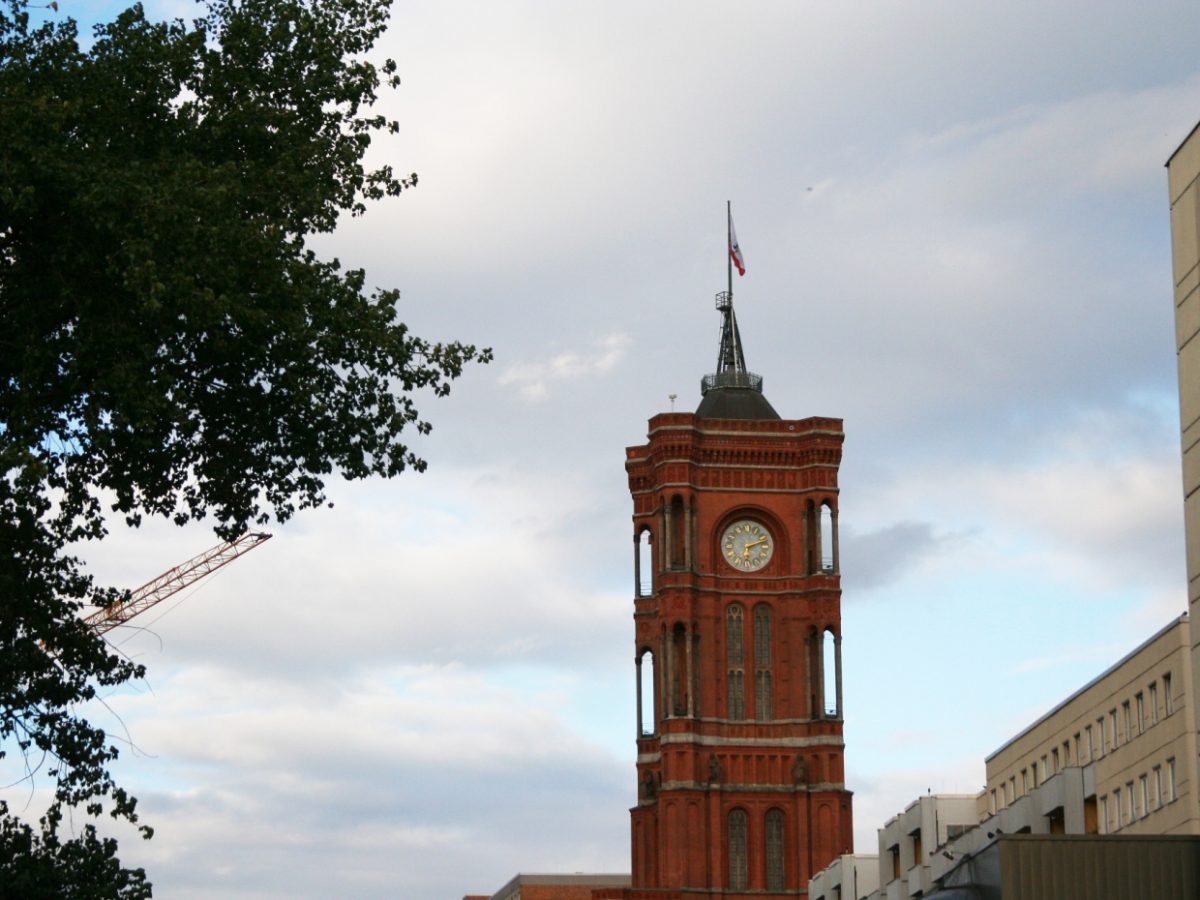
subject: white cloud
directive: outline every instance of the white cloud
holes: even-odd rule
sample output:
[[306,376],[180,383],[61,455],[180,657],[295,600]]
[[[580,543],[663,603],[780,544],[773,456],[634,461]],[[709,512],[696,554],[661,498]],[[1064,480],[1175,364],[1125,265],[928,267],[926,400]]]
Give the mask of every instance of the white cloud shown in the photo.
[[563,350],[542,361],[510,364],[499,377],[499,384],[503,386],[515,385],[522,397],[528,401],[542,401],[548,398],[554,383],[608,374],[621,362],[631,341],[627,334],[613,333],[597,339],[589,351]]

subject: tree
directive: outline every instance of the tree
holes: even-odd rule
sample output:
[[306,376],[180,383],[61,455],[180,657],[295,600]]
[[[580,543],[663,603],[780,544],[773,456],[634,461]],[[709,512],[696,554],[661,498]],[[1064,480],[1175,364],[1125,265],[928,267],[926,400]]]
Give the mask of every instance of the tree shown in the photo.
[[[322,503],[328,477],[391,476],[426,465],[407,445],[405,431],[429,432],[414,397],[444,395],[469,362],[488,362],[491,351],[460,343],[432,343],[412,335],[398,318],[396,290],[367,291],[364,273],[317,257],[307,241],[373,201],[413,187],[418,178],[363,164],[372,136],[399,126],[371,109],[380,88],[398,85],[394,61],[373,62],[369,54],[387,24],[387,0],[207,0],[195,22],[150,22],[138,4],[96,30],[90,47],[81,49],[74,21],[34,23],[25,0],[4,0],[0,10],[0,559],[0,751],[23,759],[28,775],[54,784],[53,802],[36,833],[2,805],[0,886],[37,867],[92,864],[112,875],[116,849],[87,830],[76,836],[58,834],[64,809],[137,821],[136,802],[106,771],[118,749],[79,710],[98,690],[142,675],[79,623],[81,605],[114,603],[120,593],[93,582],[70,545],[103,538],[112,512],[134,527],[148,514],[187,523],[210,515],[223,538]],[[118,868],[108,895],[143,896],[150,890],[142,875]]]

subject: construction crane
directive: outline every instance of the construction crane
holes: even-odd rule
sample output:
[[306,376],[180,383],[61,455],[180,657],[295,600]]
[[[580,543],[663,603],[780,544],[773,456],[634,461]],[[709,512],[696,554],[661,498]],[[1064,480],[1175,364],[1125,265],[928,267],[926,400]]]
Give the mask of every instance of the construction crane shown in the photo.
[[101,635],[168,598],[184,588],[224,566],[270,539],[271,534],[248,532],[233,540],[225,542],[165,572],[133,591],[128,600],[96,611],[83,620],[96,634]]

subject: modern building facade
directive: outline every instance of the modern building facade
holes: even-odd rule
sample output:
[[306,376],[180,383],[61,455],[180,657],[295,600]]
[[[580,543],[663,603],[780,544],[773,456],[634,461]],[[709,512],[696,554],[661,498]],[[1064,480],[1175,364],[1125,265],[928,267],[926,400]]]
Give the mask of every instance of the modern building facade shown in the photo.
[[[1192,682],[1190,620],[1185,612],[1117,663],[1014,736],[986,759],[986,787],[977,795],[931,795],[918,798],[878,830],[878,857],[849,857],[859,870],[875,859],[879,886],[865,900],[900,900],[921,897],[961,900],[983,896],[1002,881],[998,843],[1010,835],[1140,838],[1200,835],[1195,714],[1189,688]],[[1095,847],[1084,843],[1056,849],[1009,848],[1008,853],[1046,852],[1049,866],[1069,865],[1077,852],[1080,865],[1090,864]],[[832,900],[831,886],[846,883],[845,861],[837,861],[810,882],[810,900]],[[1200,845],[1193,843],[1154,845],[1154,852],[1188,855]],[[1120,851],[1132,859],[1151,846],[1134,842]],[[1007,900],[1015,889],[1011,884],[1002,893]],[[1188,894],[1165,893],[1162,897],[1192,897]]]
[[[1170,209],[1176,338],[1178,361],[1188,599],[1192,622],[1200,616],[1200,127],[1199,123],[1167,162]],[[1195,704],[1194,721],[1200,725],[1200,625],[1192,634],[1192,684],[1189,691]]]
[[877,895],[879,884],[878,855],[844,854],[834,860],[810,880],[808,900],[866,900],[873,895]]
[[1087,831],[1153,834],[1200,834],[1200,804],[1196,800],[1197,772],[1195,711],[1187,689],[1192,679],[1191,632],[1188,614],[1184,614],[1013,738],[988,757],[984,812],[994,813],[1010,805],[1067,767],[1090,767],[1089,794],[1084,800]]

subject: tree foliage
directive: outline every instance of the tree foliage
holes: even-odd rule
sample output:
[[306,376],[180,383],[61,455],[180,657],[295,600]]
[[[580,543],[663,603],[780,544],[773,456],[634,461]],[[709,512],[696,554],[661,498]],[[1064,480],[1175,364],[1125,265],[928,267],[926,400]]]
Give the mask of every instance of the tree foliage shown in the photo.
[[[95,583],[70,551],[74,543],[102,538],[113,511],[134,527],[148,514],[182,523],[210,516],[223,537],[322,503],[328,477],[390,476],[426,465],[407,445],[407,432],[428,432],[413,395],[443,396],[468,363],[490,359],[489,351],[459,343],[432,343],[411,334],[397,316],[398,292],[366,289],[365,273],[316,256],[309,241],[375,200],[409,189],[418,179],[363,162],[372,136],[398,127],[372,108],[380,90],[398,85],[394,62],[373,62],[369,54],[386,25],[388,0],[208,0],[194,22],[150,22],[138,4],[96,29],[91,44],[81,45],[74,21],[33,21],[25,0],[4,0],[0,10],[0,712],[0,752],[24,758],[28,778],[43,777],[54,785],[54,801],[37,835],[3,808],[4,853],[45,866],[83,852],[101,869],[115,863],[114,849],[90,832],[64,838],[57,833],[65,807],[137,822],[136,803],[106,771],[118,752],[113,740],[79,713],[99,688],[140,676],[140,669],[114,655],[78,622],[81,605],[113,603],[118,592]],[[145,887],[138,873],[127,873],[129,897]]]

